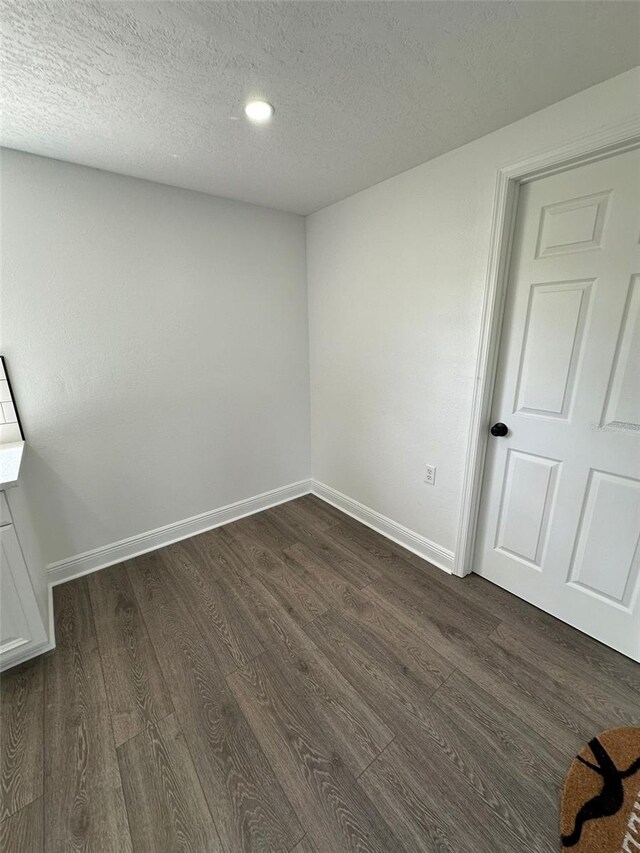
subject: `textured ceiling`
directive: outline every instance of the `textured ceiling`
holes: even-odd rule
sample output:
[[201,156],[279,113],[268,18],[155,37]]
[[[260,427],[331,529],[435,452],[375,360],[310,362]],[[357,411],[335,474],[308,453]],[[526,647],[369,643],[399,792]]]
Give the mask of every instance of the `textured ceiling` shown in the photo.
[[[100,2],[1,0],[3,38],[2,93],[4,112],[0,140],[6,146],[161,182],[302,213],[311,212],[639,64],[640,3],[632,2],[353,2]],[[242,105],[249,97],[265,97],[277,107],[269,126],[253,127],[242,116]]]

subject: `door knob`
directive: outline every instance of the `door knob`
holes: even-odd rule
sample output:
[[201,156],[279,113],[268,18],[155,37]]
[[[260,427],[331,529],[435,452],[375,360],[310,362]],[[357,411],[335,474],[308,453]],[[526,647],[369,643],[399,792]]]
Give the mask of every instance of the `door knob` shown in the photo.
[[508,434],[508,429],[507,425],[501,422],[498,422],[491,427],[490,431],[492,435],[498,437],[502,437]]

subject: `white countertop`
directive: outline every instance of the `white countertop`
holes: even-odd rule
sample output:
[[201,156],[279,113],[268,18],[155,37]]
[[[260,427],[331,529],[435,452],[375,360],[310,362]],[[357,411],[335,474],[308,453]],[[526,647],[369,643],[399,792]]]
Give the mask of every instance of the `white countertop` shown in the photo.
[[3,444],[0,444],[0,489],[17,484],[25,441],[20,441]]

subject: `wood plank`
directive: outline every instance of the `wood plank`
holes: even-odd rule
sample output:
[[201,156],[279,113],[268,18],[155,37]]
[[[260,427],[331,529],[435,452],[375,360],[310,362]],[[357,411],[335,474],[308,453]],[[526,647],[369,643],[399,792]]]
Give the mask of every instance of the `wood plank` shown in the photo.
[[118,754],[133,842],[136,853],[163,851],[191,853],[225,853],[207,805],[190,755],[176,717],[173,713],[155,725],[150,726],[119,748]]
[[480,733],[487,742],[487,747],[491,752],[500,751],[511,765],[521,768],[522,773],[529,775],[536,783],[540,783],[547,791],[557,784],[559,773],[563,776],[567,768],[567,754],[557,750],[554,745],[532,728],[523,725],[522,721],[510,706],[509,702],[498,703],[490,692],[482,689],[460,671],[456,671],[436,693],[432,701],[444,708],[447,702],[451,702],[452,716],[458,715],[462,721],[465,715],[473,716],[472,731]]
[[[555,770],[545,766],[545,774],[553,773],[553,785],[533,778],[533,767],[504,759],[509,742],[502,747],[494,741],[496,734],[504,735],[516,719],[504,709],[494,709],[490,700],[485,708],[469,707],[468,699],[476,697],[476,686],[466,682],[470,695],[447,688],[459,676],[457,672],[428,700],[425,719],[429,722],[400,733],[394,742],[362,775],[361,784],[388,819],[396,813],[405,830],[427,838],[426,849],[430,851],[439,834],[444,834],[452,849],[506,851],[522,849],[545,853],[557,843],[557,822],[559,802],[559,780]],[[553,752],[539,738],[534,741],[548,758]],[[445,827],[440,823],[443,811],[450,822]],[[488,724],[486,719],[487,707],[494,717]],[[427,805],[426,822],[422,808]],[[429,784],[436,778],[437,785]]]
[[640,724],[640,692],[632,697],[619,689],[615,682],[605,685],[595,676],[591,667],[581,668],[582,659],[574,655],[563,655],[562,650],[555,645],[551,648],[546,644],[542,633],[519,629],[503,622],[490,636],[490,640],[506,652],[520,660],[523,667],[537,666],[542,669],[569,701],[581,702],[584,710],[600,729]]
[[[245,579],[233,572],[230,552],[234,541],[211,535],[206,544],[208,565],[202,570],[200,595],[205,600],[210,594],[210,588],[216,588],[238,615],[238,630],[244,625],[251,626],[251,633],[260,635],[263,645],[277,646],[280,654],[288,661],[295,672],[301,689],[313,697],[320,718],[324,720],[339,753],[355,773],[360,773],[391,739],[393,734],[374,712],[361,699],[351,685],[317,648],[280,603],[258,579],[248,574]],[[198,602],[189,600],[188,604],[192,617]],[[214,571],[215,565],[222,565],[223,569],[216,578]]]
[[[425,683],[430,683],[434,679],[444,680],[455,668],[454,664],[443,655],[437,648],[440,633],[429,631],[428,623],[424,624],[419,620],[407,618],[407,614],[401,608],[389,606],[389,603],[370,586],[353,597],[340,611],[341,615],[367,633],[373,634],[383,645],[392,650],[402,661],[402,665],[416,672]],[[435,639],[435,646],[430,640]]]
[[526,645],[533,649],[537,658],[561,667],[566,672],[596,688],[607,696],[613,692],[623,714],[630,707],[637,710],[640,693],[640,666],[589,637],[538,610],[540,617],[536,622],[530,619],[525,622],[508,620],[500,624],[495,633],[496,641],[502,643],[514,637],[522,654],[526,654]]
[[95,629],[86,576],[53,588],[53,601],[55,620],[56,646],[59,647],[74,643],[82,643],[86,638],[95,637]]
[[357,776],[382,750],[393,739],[394,731],[381,720],[379,716],[353,686],[320,650],[304,631],[284,612],[279,613],[279,623],[283,633],[269,648],[269,654],[276,655],[283,666],[287,666],[289,681],[299,694],[306,696],[335,751],[353,774]]
[[308,836],[305,836],[293,849],[290,853],[317,853],[316,848],[312,844]]
[[[453,695],[446,691],[448,681],[429,701],[425,715],[429,725],[415,726],[410,734],[402,733],[403,740],[415,753],[417,762],[422,762],[425,774],[437,754],[443,773],[453,781],[459,776],[459,784],[467,793],[470,809],[474,801],[478,803],[483,821],[488,819],[496,826],[499,836],[514,839],[513,849],[529,849],[530,839],[536,839],[538,850],[552,850],[557,840],[557,828],[559,793],[555,784],[551,789],[538,786],[527,772],[521,772],[520,767],[504,760],[502,752],[489,746],[482,729],[475,726],[476,718],[472,713],[464,713],[464,708],[455,708],[459,713],[450,712],[446,700]],[[555,814],[556,820],[548,820],[550,814]]]
[[283,558],[286,566],[299,577],[303,577],[311,588],[315,584],[321,588],[324,597],[332,607],[338,608],[351,601],[358,594],[359,588],[347,581],[341,573],[335,570],[330,562],[314,553],[301,543],[283,549]]
[[581,742],[590,738],[597,725],[585,712],[580,701],[568,699],[561,686],[550,679],[543,667],[534,666],[524,667],[511,652],[500,648],[488,639],[481,641],[466,634],[463,622],[453,627],[449,622],[389,582],[376,582],[361,593],[381,609],[393,615],[410,629],[423,635],[427,643],[479,686],[492,694],[500,704],[507,703],[523,720],[545,738],[552,741],[559,750],[576,750]]
[[[291,622],[297,623],[309,621],[299,617],[291,606],[282,603],[251,571],[251,557],[247,555],[248,543],[241,537],[230,536],[229,525],[197,538],[202,539],[209,537],[206,545],[209,568],[219,567],[214,580],[224,590],[224,594],[232,600],[242,622],[250,625],[263,647],[286,642],[286,637],[291,631]],[[203,576],[208,583],[211,572],[206,572]]]
[[[62,586],[54,590],[59,648],[49,659],[31,664],[44,668],[44,791],[0,824],[0,836],[21,851],[32,843],[42,853],[42,811],[48,851],[90,849],[128,851],[132,847],[119,768],[124,774],[135,849],[210,849],[228,853],[379,851],[546,851],[556,843],[560,785],[572,756],[595,731],[617,722],[638,722],[639,666],[478,577],[453,578],[332,508],[322,509],[311,495],[197,537],[177,547]],[[157,710],[157,680],[165,685],[166,716]],[[15,773],[29,767],[32,759],[18,760],[18,745],[12,751]],[[37,750],[37,734],[12,738]],[[111,729],[110,710],[123,721]],[[115,753],[114,732],[119,741],[131,735]],[[4,794],[20,787],[11,781]],[[122,660],[108,650],[122,649]]]
[[140,732],[148,725],[163,718],[173,711],[171,700],[124,567],[120,564],[88,576],[87,581],[102,664],[116,747]]
[[487,851],[494,853],[511,853],[515,850],[525,849],[530,853],[548,853],[549,847],[534,836],[524,849],[519,839],[466,783],[460,774],[452,773],[450,764],[441,751],[430,741],[417,739],[410,743],[398,736],[359,778],[360,785],[407,849],[419,853],[431,853],[435,850],[456,853],[461,851]]
[[209,807],[222,842],[227,850],[241,853],[266,850],[287,852],[304,834],[294,813],[215,663],[208,639],[197,630],[184,603],[174,595],[158,555],[151,553],[126,563],[127,571],[153,643]]
[[[494,761],[497,756],[505,767],[525,781],[528,791],[525,799],[536,798],[546,804],[547,813],[556,814],[560,803],[559,795],[566,770],[573,756],[561,753],[535,731],[522,723],[506,704],[498,704],[493,697],[457,670],[430,700],[430,707],[436,706],[446,717],[447,722],[455,726],[480,754],[482,762],[487,755]],[[541,828],[549,822],[541,820]]]
[[[341,520],[329,532],[337,546],[348,548],[355,554],[360,554],[362,559],[370,559],[378,571],[378,579],[392,582],[405,581],[422,588],[422,592],[439,596],[442,600],[455,608],[463,590],[467,589],[471,582],[479,579],[476,575],[462,579],[452,575],[343,513]],[[486,633],[490,625],[495,626],[502,618],[501,612],[495,613],[480,596],[471,595],[467,599],[469,612],[480,619]]]
[[[318,715],[323,721],[336,749],[354,773],[360,773],[391,739],[393,734],[361,699],[351,685],[317,648],[280,603],[258,579],[249,575],[245,580],[235,575],[233,571],[226,571],[217,582],[242,615],[242,623],[252,625],[260,632],[263,645],[276,646],[281,657],[288,661],[297,678],[300,688],[313,698]],[[215,551],[224,548],[219,538],[209,543],[209,556],[213,557]],[[205,573],[204,583],[215,582]]]
[[[402,551],[402,555],[398,554],[392,546],[390,550],[391,556],[388,570],[383,580],[403,589],[406,593],[427,606],[431,607],[442,616],[446,616],[452,625],[463,624],[467,634],[479,637],[487,636],[500,625],[500,620],[479,602],[470,600],[462,610],[461,601],[455,585],[460,579],[453,580],[451,576],[397,546],[397,552]],[[412,556],[412,560],[407,559],[407,555]]]
[[424,625],[428,624],[431,631],[431,641],[437,645],[442,644],[442,652],[451,647],[455,656],[458,648],[466,646],[470,643],[480,644],[499,626],[493,617],[487,616],[478,609],[470,607],[462,608],[455,598],[450,598],[447,591],[430,582],[428,590],[415,584],[399,571],[395,578],[376,581],[364,591],[375,596],[379,594],[391,607],[397,606],[404,616],[424,630]]
[[[239,521],[207,532],[195,538],[198,549],[202,552],[206,565],[206,577],[222,585],[228,595],[229,590],[225,583],[227,579],[236,577],[245,578],[253,577],[254,571],[254,561],[258,561],[263,558],[263,550],[249,537],[243,535]],[[237,535],[232,534],[232,530],[236,531]]]
[[[359,559],[368,561],[370,565],[374,567],[380,578],[388,577],[393,568],[405,555],[410,553],[373,530],[345,514],[338,524],[334,525],[328,532],[335,543],[339,545]],[[427,563],[431,571],[441,571]]]
[[45,853],[44,840],[43,801],[40,797],[22,808],[11,816],[0,822],[0,849],[5,853]]
[[[541,817],[557,809],[558,769],[548,762],[548,757],[554,754],[565,768],[567,759],[557,752],[509,712],[503,710],[491,696],[473,718],[469,713],[465,730],[468,744],[459,729],[455,749],[451,743],[455,733],[448,722],[447,714],[450,682],[459,676],[456,672],[436,694],[433,700],[438,706],[442,700],[442,710],[435,710],[429,701],[433,691],[424,688],[411,670],[390,656],[388,647],[378,642],[372,646],[371,638],[338,614],[328,613],[306,627],[306,631],[322,649],[352,681],[358,691],[379,714],[406,737],[413,737],[411,726],[419,726],[435,745],[444,749],[444,754],[459,763],[453,765],[452,771],[463,769],[471,786],[478,785],[480,794],[486,794],[490,783],[483,769],[483,763],[492,762],[512,745],[512,762],[502,763],[500,773],[505,782],[490,799],[518,835],[526,838],[525,823],[518,817],[518,804],[532,797],[532,806],[526,815],[536,814],[542,826],[550,826]],[[483,692],[476,685],[465,679],[469,694],[459,701],[462,708],[474,708],[473,699]],[[542,779],[547,787],[533,799],[534,790],[527,795],[528,783],[532,776]],[[480,720],[494,739],[483,740],[483,749],[476,754]],[[488,722],[493,707],[502,718],[501,726],[493,719],[492,729]],[[519,736],[519,741],[530,747],[521,746],[519,752],[513,745],[513,739]],[[513,778],[512,763],[523,771]],[[521,800],[513,799],[513,791],[519,792]],[[553,793],[551,804],[546,795],[550,789]],[[547,763],[540,762],[540,754],[547,756]]]
[[234,596],[239,602],[238,606],[243,609],[246,618],[251,622],[265,649],[272,646],[287,646],[288,638],[296,627],[300,626],[300,620],[295,612],[272,593],[259,577],[251,575],[244,577],[230,572],[221,581],[230,595]]
[[332,547],[353,560],[367,566],[373,575],[372,580],[393,580],[398,572],[411,566],[425,579],[446,586],[453,582],[452,576],[378,533],[350,516],[343,514],[341,519],[322,535],[326,538],[330,538]]
[[460,609],[455,615],[441,609],[437,604],[423,599],[419,599],[391,581],[381,580],[374,583],[362,591],[362,595],[385,613],[393,614],[397,620],[403,622],[408,628],[423,638],[426,643],[455,665],[461,652],[481,644],[477,636],[472,636],[467,630],[464,614]]
[[[477,837],[472,845],[461,845],[458,824],[451,805],[445,804],[438,792],[438,785],[427,786],[421,779],[421,769],[414,766],[409,767],[404,761],[399,745],[394,742],[360,777],[359,783],[407,850],[413,853],[456,853],[480,850]],[[476,815],[466,818],[469,824],[476,824]],[[434,779],[435,775],[430,766],[429,778]],[[496,848],[492,846],[485,849],[497,853]]]
[[238,552],[244,555],[243,562],[250,567],[250,572],[259,578],[277,600],[282,604],[289,614],[303,624],[315,618],[328,609],[330,602],[323,593],[316,582],[310,582],[303,574],[294,571],[284,562],[283,555],[279,556],[251,533],[241,532],[234,525],[230,525],[228,531]]
[[449,573],[433,565],[423,558],[412,552],[346,513],[335,510],[339,514],[336,518],[336,523],[330,530],[331,535],[348,543],[354,550],[364,552],[377,557],[380,561],[380,567],[384,568],[385,564],[391,568],[398,559],[405,561],[423,570],[428,576],[450,578]]
[[280,547],[284,549],[300,541],[300,537],[314,538],[322,532],[322,526],[316,516],[310,524],[310,519],[300,515],[295,509],[293,501],[275,506],[260,513],[253,521],[260,523],[267,522],[274,535],[280,538]]
[[280,524],[285,524],[291,539],[295,538],[295,544],[302,544],[310,551],[326,561],[349,582],[361,588],[380,576],[380,572],[372,564],[366,553],[355,553],[333,536],[334,525],[329,528],[311,527],[305,516],[299,512],[298,501],[293,501],[272,509],[274,514]]
[[[45,766],[44,789],[45,831],[48,853],[99,849],[103,853],[128,853],[132,848],[122,790],[99,653],[95,636],[84,637],[78,642],[71,642],[69,638],[81,636],[79,628],[67,621],[64,632],[65,640],[45,661],[46,708],[45,713]],[[66,619],[73,608],[66,608]]]
[[337,520],[341,520],[344,514],[334,508],[325,502],[318,499],[311,495],[306,495],[283,504],[273,509],[280,510],[285,512],[290,510],[297,513],[306,527],[321,531],[325,531],[332,527],[336,524]]
[[300,513],[311,522],[313,521],[316,527],[322,526],[323,529],[327,530],[345,519],[346,513],[316,495],[308,494],[282,505],[286,507],[290,507]]
[[586,635],[481,577],[472,574],[462,579],[445,576],[444,583],[453,582],[453,588],[462,606],[480,606],[490,612],[501,622],[506,622],[518,630],[525,629],[542,640],[546,639],[558,650],[564,650],[575,662],[582,660],[595,677],[601,677],[604,684],[623,686],[632,697],[640,694],[640,668],[637,663]]
[[248,570],[244,548],[228,535],[226,527],[211,532],[217,534],[207,542],[207,551],[210,565],[220,565],[216,579],[228,597],[232,599],[242,621],[250,625],[264,649],[268,645],[279,642],[286,631],[289,620],[296,620],[295,614],[291,614],[289,610],[272,596],[263,584]]
[[1,710],[0,723],[1,759],[0,819],[5,819],[41,796],[43,788],[43,721],[44,703],[42,658],[38,658],[3,673],[0,680]]
[[240,520],[226,527],[233,536],[241,534],[260,543],[266,548],[278,555],[282,549],[296,543],[297,539],[295,532],[282,523],[277,513],[267,514],[267,510]]
[[374,633],[352,623],[335,612],[330,611],[305,627],[305,631],[322,651],[351,683],[359,694],[395,732],[406,730],[409,723],[431,726],[427,701],[453,669],[445,663],[432,670],[416,669],[410,657],[405,654],[401,646],[390,646]]
[[227,679],[292,804],[300,816],[309,837],[319,853],[356,853],[390,853],[400,853],[402,848],[335,753],[306,702],[301,700],[276,656],[268,652],[231,675]]
[[159,555],[170,573],[175,590],[190,611],[190,615],[202,633],[206,635],[218,666],[225,676],[261,653],[263,649],[250,624],[242,619],[232,599],[227,596],[217,577],[221,572],[217,571],[219,564],[209,562],[208,537],[202,536],[175,544],[160,550]]
[[327,501],[323,498],[319,497],[311,492],[307,495],[303,495],[295,500],[296,504],[303,504],[307,507],[321,513],[328,518],[333,518],[335,523],[343,520],[347,514],[344,510],[340,509]]
[[[488,672],[499,675],[512,686],[516,685],[526,694],[536,700],[534,704],[540,709],[544,708],[549,717],[573,734],[589,739],[589,734],[600,727],[604,712],[610,724],[612,719],[625,726],[635,716],[627,704],[592,686],[590,699],[584,695],[585,686],[573,673],[571,666],[567,669],[557,665],[551,656],[547,661],[536,651],[534,639],[530,648],[518,638],[519,629],[500,625],[489,637],[490,642],[479,642],[472,638],[466,626],[462,621],[450,631],[448,619],[442,620],[440,612],[424,599],[419,599],[399,585],[388,582],[377,582],[365,591],[375,597],[379,593],[392,609],[398,607],[412,624],[427,625],[426,632],[440,632],[439,641],[431,638],[445,656],[480,685]],[[618,693],[613,684],[614,696]]]

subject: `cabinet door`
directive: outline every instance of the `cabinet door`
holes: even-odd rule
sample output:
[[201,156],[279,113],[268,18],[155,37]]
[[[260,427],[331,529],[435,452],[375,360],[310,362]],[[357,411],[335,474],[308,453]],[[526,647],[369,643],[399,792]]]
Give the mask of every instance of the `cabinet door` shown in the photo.
[[28,652],[28,647],[39,645],[47,639],[35,596],[13,524],[0,527],[0,667],[5,668],[14,657],[22,659]]

